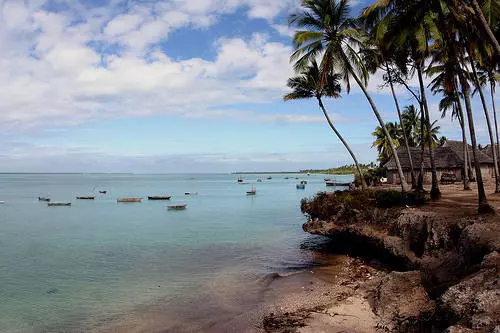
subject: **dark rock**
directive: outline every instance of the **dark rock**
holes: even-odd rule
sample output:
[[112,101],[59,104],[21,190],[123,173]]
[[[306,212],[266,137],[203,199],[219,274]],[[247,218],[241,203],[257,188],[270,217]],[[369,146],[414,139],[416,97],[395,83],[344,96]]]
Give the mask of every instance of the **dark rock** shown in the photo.
[[459,325],[455,326],[451,326],[446,329],[443,333],[473,333],[477,331],[475,331],[470,329]]
[[396,269],[403,270],[413,270],[419,267],[420,261],[413,252],[408,249],[404,241],[400,237],[391,236],[379,231],[368,225],[338,225],[332,222],[318,221],[311,221],[303,224],[303,230],[312,234],[327,236],[333,240],[339,251],[362,255],[366,254],[386,262]]
[[381,325],[391,332],[422,332],[424,328],[435,312],[435,302],[429,299],[428,295],[421,282],[421,274],[418,270],[408,272],[393,272],[382,279],[377,289],[374,299],[374,311],[382,320]]
[[441,297],[442,308],[448,315],[451,321],[455,320],[474,329],[489,330],[500,324],[500,277],[498,273],[498,267],[494,267],[481,270],[473,274],[468,276],[459,283],[449,288]]
[[495,251],[500,251],[500,224],[496,221],[492,223],[475,223],[465,228],[460,237],[458,250],[459,252],[461,266],[466,270],[472,266],[482,262],[485,255]]

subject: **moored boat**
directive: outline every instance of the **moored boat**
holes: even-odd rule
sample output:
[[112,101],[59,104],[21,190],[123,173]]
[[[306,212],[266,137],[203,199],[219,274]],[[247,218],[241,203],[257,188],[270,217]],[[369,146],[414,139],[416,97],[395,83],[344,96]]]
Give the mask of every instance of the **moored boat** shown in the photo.
[[71,206],[71,203],[69,202],[51,202],[53,203],[48,203],[49,208],[50,207],[65,206]]
[[305,184],[309,183],[305,180],[303,180],[299,183],[305,185]]
[[298,189],[305,189],[305,184],[297,184],[296,187]]
[[185,210],[187,206],[187,204],[183,204],[185,205],[175,205],[167,206],[168,210]]
[[271,180],[273,178],[270,176],[266,178],[269,180]]
[[148,200],[154,200],[152,201],[159,200],[170,200],[171,196],[148,196]]
[[50,198],[46,197],[38,197],[38,200],[41,201],[49,202],[50,200]]
[[246,192],[247,195],[256,195],[256,190],[253,186],[252,189]]
[[198,192],[185,192],[185,195],[198,195]]
[[239,183],[243,183],[244,181],[242,177],[239,177],[237,181]]
[[98,192],[101,194],[107,194],[107,191],[105,190],[101,191]]
[[93,196],[77,196],[76,199],[83,200],[93,200],[96,198]]
[[262,179],[257,179],[257,182],[262,182]]
[[118,201],[116,202],[121,203],[138,203],[142,202],[143,198],[120,198],[116,200]]

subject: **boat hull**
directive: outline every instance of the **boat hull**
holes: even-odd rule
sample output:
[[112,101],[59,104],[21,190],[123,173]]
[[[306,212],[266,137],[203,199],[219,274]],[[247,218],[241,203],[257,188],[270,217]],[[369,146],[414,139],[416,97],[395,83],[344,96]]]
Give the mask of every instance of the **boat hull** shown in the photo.
[[156,201],[165,200],[170,200],[171,198],[171,196],[148,196],[148,200]]
[[48,206],[51,207],[69,206],[71,206],[71,203],[59,203],[53,202],[55,203],[48,203]]
[[121,198],[116,200],[118,201],[116,202],[121,203],[138,203],[142,202],[143,198]]
[[187,207],[187,205],[175,205],[171,206],[167,206],[168,210],[185,210]]

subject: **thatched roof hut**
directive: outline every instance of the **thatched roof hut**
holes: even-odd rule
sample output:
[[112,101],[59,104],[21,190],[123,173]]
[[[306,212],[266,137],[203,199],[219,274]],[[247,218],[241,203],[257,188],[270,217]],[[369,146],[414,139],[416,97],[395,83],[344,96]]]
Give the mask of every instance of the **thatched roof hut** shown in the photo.
[[[458,180],[462,180],[462,172],[464,163],[462,142],[449,140],[442,146],[434,149],[435,160],[436,168],[438,172],[438,179],[444,173],[456,174]],[[488,174],[492,175],[493,159],[481,151],[477,150],[480,165],[484,176]],[[401,147],[397,149],[398,157],[406,177],[408,182],[410,179],[410,165],[407,151],[405,147]],[[394,183],[399,182],[395,160],[392,156],[383,166],[388,169],[388,180]],[[425,149],[423,162],[425,171],[424,182],[430,182],[430,177],[431,167],[429,150]],[[419,170],[421,162],[421,148],[410,148],[414,169]],[[472,156],[472,147],[468,145],[471,163],[474,163]]]

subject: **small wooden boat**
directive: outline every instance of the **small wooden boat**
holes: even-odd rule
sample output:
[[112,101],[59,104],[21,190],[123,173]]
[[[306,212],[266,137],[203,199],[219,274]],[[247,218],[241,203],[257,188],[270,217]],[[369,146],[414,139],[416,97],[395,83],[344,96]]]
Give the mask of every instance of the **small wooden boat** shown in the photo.
[[118,201],[116,202],[121,203],[138,203],[142,202],[143,198],[120,198],[116,200]]
[[175,205],[167,206],[168,210],[185,210],[187,206],[187,204],[183,204],[185,205]]
[[49,208],[50,207],[67,206],[71,206],[71,203],[69,202],[55,202],[51,203],[48,203]]
[[350,182],[341,182],[331,181],[327,181],[326,184],[326,186],[334,186],[343,187],[347,187],[351,186],[352,183]]
[[49,202],[50,200],[50,198],[46,197],[38,197],[38,200],[41,201]]
[[246,192],[247,195],[256,195],[256,190],[253,186],[252,189]]
[[105,190],[103,191],[99,191],[100,194],[107,194],[107,191]]
[[76,199],[81,200],[94,200],[95,198],[95,196],[77,196]]
[[296,187],[298,189],[305,189],[305,184],[297,184]]
[[158,201],[159,200],[170,200],[171,198],[171,196],[148,196],[148,200]]

